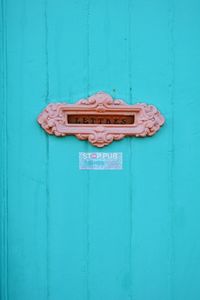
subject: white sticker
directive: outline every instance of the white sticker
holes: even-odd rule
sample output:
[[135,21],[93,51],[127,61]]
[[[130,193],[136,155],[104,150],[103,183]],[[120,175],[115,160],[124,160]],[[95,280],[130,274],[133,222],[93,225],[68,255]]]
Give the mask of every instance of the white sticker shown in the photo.
[[123,157],[122,152],[79,152],[79,169],[82,170],[122,170],[123,166]]

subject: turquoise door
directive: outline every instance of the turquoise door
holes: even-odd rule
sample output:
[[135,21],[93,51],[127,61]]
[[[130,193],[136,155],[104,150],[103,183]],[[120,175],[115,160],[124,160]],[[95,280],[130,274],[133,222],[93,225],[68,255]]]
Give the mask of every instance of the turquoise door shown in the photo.
[[[200,170],[200,133],[199,126],[200,104],[200,41],[199,37],[200,19],[200,2],[196,0],[20,0],[1,0],[1,135],[1,256],[1,300],[200,300],[200,294]],[[122,98],[129,104],[144,102],[155,105],[165,115],[166,123],[156,135],[150,138],[127,138],[102,149],[98,149],[71,136],[62,138],[47,135],[39,126],[36,121],[38,115],[49,102],[73,102],[102,90],[117,98]],[[85,171],[79,169],[79,152],[95,152],[123,152],[123,170]]]

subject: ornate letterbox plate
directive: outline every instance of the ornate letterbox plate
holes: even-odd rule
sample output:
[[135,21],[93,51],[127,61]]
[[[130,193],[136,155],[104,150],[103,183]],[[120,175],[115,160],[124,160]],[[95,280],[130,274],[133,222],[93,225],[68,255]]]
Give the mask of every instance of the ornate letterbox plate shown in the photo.
[[75,135],[79,140],[87,140],[95,146],[102,147],[111,143],[115,140],[119,140],[127,136],[143,137],[154,135],[164,123],[164,118],[158,110],[152,105],[148,105],[144,103],[129,105],[119,98],[115,100],[109,95],[103,92],[100,92],[86,99],[80,99],[76,104],[60,103],[55,103],[49,104],[39,116],[38,121],[42,128],[49,134],[53,134],[57,136]]

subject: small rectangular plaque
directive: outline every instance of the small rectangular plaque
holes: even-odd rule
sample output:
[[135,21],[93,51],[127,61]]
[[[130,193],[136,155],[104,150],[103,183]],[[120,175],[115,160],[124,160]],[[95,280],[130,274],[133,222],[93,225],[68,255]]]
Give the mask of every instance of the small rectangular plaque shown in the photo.
[[122,170],[123,157],[122,152],[79,152],[79,169],[82,170]]

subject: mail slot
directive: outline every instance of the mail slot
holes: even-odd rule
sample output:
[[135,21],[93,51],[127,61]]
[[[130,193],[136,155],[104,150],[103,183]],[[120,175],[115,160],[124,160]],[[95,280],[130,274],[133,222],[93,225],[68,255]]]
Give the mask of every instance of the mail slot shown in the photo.
[[119,124],[123,125],[128,124],[134,124],[135,118],[135,116],[133,115],[122,115],[124,116],[116,115],[81,115],[75,114],[77,115],[67,115],[68,123],[71,124],[114,124]]

